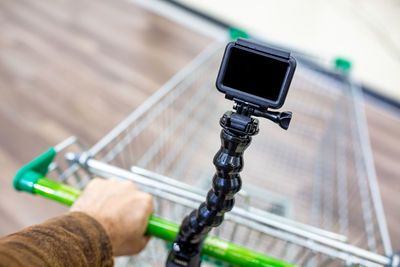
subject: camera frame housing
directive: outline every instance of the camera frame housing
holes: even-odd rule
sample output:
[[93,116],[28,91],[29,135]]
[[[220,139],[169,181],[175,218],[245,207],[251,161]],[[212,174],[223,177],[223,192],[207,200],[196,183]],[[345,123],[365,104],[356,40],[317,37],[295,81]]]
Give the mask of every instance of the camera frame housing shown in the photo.
[[[267,110],[268,108],[277,109],[283,105],[296,67],[296,60],[291,56],[289,52],[268,47],[264,45],[240,38],[234,42],[230,42],[226,47],[216,82],[217,89],[224,94],[227,99],[243,102],[254,105],[261,110]],[[224,82],[225,76],[230,62],[231,54],[233,49],[237,49],[265,58],[271,62],[276,62],[282,69],[282,64],[287,65],[286,71],[280,85],[279,92],[276,99],[272,99],[259,96],[234,87],[236,86],[227,86]],[[268,78],[265,81],[265,90],[269,90]],[[264,74],[268,76],[268,72]]]

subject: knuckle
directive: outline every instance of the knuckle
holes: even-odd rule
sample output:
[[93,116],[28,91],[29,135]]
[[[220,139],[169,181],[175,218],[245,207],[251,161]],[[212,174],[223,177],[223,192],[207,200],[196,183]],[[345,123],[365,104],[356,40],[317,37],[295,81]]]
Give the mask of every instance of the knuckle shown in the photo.
[[141,198],[143,202],[147,205],[151,205],[153,201],[153,196],[147,193],[142,192]]
[[107,183],[114,184],[119,184],[120,182],[116,179],[118,178],[113,177],[107,180],[109,182]]
[[91,179],[89,183],[86,185],[86,189],[90,189],[95,188],[101,185],[102,181],[102,179],[96,177],[96,178]]
[[136,186],[133,182],[129,181],[125,181],[124,184],[127,188],[132,189],[136,189]]
[[147,245],[149,241],[149,238],[147,237],[143,237],[143,238],[140,243],[139,247],[139,251],[143,250]]
[[98,184],[102,182],[102,179],[98,177],[96,177],[92,179],[89,184]]
[[153,202],[153,198],[152,195],[148,194],[145,194],[143,197],[143,205],[146,211],[150,213],[152,213],[154,210]]

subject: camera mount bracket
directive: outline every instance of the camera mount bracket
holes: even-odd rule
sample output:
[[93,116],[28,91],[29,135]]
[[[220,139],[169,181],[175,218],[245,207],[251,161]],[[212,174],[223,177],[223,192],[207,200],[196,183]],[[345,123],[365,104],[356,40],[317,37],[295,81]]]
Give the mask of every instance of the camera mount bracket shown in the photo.
[[243,101],[242,101],[238,99],[234,98],[235,103],[234,104],[233,109],[237,110],[238,113],[242,114],[248,114],[253,115],[258,117],[262,117],[270,120],[276,123],[282,128],[286,130],[288,129],[292,116],[292,112],[288,111],[281,112],[267,111],[269,110],[263,111],[257,106]]

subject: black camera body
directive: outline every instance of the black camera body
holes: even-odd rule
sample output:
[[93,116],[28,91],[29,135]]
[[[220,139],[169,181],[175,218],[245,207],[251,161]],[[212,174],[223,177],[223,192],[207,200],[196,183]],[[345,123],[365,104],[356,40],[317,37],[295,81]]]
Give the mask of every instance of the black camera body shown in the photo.
[[249,104],[256,107],[261,111],[265,111],[269,108],[276,109],[280,108],[284,103],[296,66],[296,60],[291,56],[289,52],[268,47],[245,39],[239,38],[237,41],[228,43],[226,47],[216,83],[216,87],[220,92],[225,93],[225,97],[228,99]]

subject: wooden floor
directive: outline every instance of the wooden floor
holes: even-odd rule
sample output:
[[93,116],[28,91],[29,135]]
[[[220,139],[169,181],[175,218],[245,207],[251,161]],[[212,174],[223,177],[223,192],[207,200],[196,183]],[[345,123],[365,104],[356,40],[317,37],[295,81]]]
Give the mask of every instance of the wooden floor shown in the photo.
[[378,181],[388,226],[393,248],[395,250],[400,250],[400,200],[399,202],[400,191],[400,115],[398,111],[396,113],[386,109],[380,105],[367,100],[366,113],[368,122],[370,138]]
[[[30,224],[41,222],[46,218],[62,213],[67,208],[41,198],[15,192],[12,187],[12,179],[16,171],[25,163],[49,147],[72,135],[76,135],[90,147],[140,104],[211,42],[211,40],[177,24],[123,0],[76,1],[58,0],[51,1],[1,0],[0,5],[0,166],[2,173],[0,180],[0,235],[10,233]],[[400,249],[400,231],[398,227],[400,204],[398,197],[400,190],[399,176],[400,146],[400,117],[369,101],[366,108],[371,139],[382,196],[394,248]]]
[[16,171],[25,163],[49,147],[72,135],[77,135],[88,147],[95,143],[207,46],[212,41],[181,26],[123,0],[111,1],[54,1],[6,0],[0,2],[0,166],[2,172],[0,178],[0,235],[6,234],[60,213],[66,209],[62,206],[43,199],[14,191],[12,185],[12,179]]

